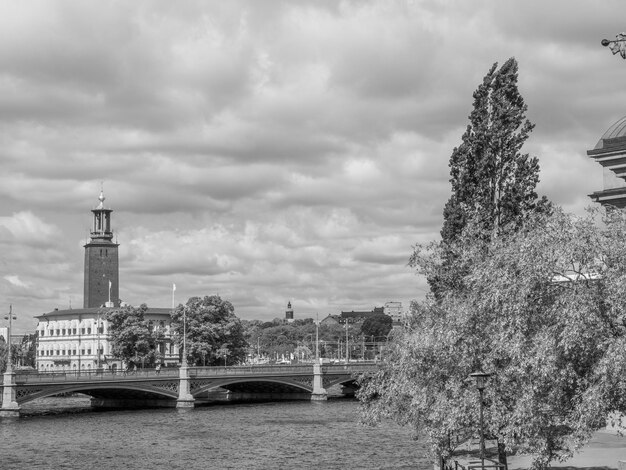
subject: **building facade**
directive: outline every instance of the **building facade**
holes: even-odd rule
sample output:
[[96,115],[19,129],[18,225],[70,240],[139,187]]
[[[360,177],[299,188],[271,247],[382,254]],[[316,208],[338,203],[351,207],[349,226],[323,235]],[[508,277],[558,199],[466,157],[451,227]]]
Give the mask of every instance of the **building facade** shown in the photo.
[[613,206],[617,208],[622,208],[626,207],[626,117],[623,117],[611,126],[603,135],[593,149],[587,151],[588,156],[603,166],[603,190],[594,192],[588,196],[595,202],[597,202],[605,206]]
[[[85,245],[84,288],[84,307],[80,309],[55,310],[36,316],[38,321],[37,330],[38,341],[36,357],[37,369],[42,372],[71,371],[83,371],[93,369],[118,369],[126,366],[121,361],[113,358],[111,354],[111,345],[106,316],[108,312],[121,306],[119,298],[119,279],[118,244],[113,242],[113,232],[111,222],[112,210],[104,207],[104,196],[101,191],[98,206],[92,210],[93,220],[90,241]],[[164,334],[164,339],[158,346],[160,361],[163,365],[176,365],[179,361],[179,350],[172,340],[170,308],[148,308],[143,317],[150,322],[150,328],[161,329]]]

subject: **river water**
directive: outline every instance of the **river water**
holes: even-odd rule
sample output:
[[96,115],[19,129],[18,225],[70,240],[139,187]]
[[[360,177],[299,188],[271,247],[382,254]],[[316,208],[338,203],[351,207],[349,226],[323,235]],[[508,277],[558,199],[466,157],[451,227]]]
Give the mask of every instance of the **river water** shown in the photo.
[[166,409],[107,411],[88,411],[88,398],[76,397],[40,399],[24,406],[22,418],[4,419],[0,424],[0,469],[9,469],[267,469],[432,469],[432,463],[423,456],[423,444],[411,439],[409,430],[387,421],[376,427],[362,426],[358,421],[358,401],[341,399],[324,402],[299,401],[255,404],[221,404],[186,410]]

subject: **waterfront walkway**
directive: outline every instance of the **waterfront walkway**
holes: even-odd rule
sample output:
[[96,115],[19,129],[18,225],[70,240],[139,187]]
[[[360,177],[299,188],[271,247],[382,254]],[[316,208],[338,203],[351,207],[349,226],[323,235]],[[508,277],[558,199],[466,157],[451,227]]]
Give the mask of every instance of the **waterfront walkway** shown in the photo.
[[[626,464],[622,464],[622,468],[619,467],[619,461],[626,461],[626,437],[618,436],[615,430],[611,429],[604,429],[597,432],[589,443],[578,453],[571,458],[564,462],[554,462],[551,468],[555,470],[607,470],[611,469],[620,470],[626,469]],[[529,468],[531,460],[530,456],[510,456],[508,459],[508,466],[509,470],[525,470]]]

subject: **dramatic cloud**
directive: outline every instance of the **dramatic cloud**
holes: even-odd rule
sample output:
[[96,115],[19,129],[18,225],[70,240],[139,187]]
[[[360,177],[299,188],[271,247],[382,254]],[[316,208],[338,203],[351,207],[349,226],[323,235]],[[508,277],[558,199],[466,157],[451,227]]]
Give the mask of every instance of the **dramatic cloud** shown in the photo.
[[283,316],[287,301],[292,301],[297,318],[379,306],[388,301],[408,302],[425,294],[428,286],[406,266],[413,244],[437,239],[449,190],[448,160],[467,123],[474,90],[493,63],[516,57],[520,66],[520,87],[536,127],[524,150],[539,157],[542,166],[540,192],[570,211],[580,212],[590,203],[587,194],[602,188],[602,169],[585,155],[605,130],[624,114],[626,62],[600,46],[600,39],[622,32],[626,4],[616,0],[595,4],[581,1],[528,2],[399,0],[395,1],[164,1],[100,2],[37,0],[0,3],[0,250],[0,297],[18,313],[17,327],[26,332],[34,327],[33,315],[82,303],[83,249],[102,180],[120,249],[120,296],[129,303],[170,306],[172,282],[177,283],[176,302],[194,295],[218,294],[232,301],[240,317],[266,319]]

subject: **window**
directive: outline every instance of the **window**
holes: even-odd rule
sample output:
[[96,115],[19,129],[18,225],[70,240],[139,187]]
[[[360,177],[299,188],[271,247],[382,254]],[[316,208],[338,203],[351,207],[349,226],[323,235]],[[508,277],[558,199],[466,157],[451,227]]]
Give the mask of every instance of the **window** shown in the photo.
[[60,329],[56,329],[56,334],[57,336],[60,335]]
[[66,350],[62,350],[61,353],[61,355],[65,355],[66,354]]
[[98,331],[100,334],[104,333],[104,329],[103,325],[100,325],[98,329]]
[[66,329],[62,329],[62,334],[64,337],[66,333]]
[[42,337],[45,336],[45,330],[41,330],[40,333],[40,334]]
[[77,330],[78,329],[74,328],[72,330],[72,334],[75,335]]
[[83,334],[84,336],[85,332],[85,328],[81,328],[81,334]]
[[87,354],[90,355],[91,355],[91,349],[89,349],[91,348],[87,349]]
[[87,334],[91,334],[91,328],[89,328],[91,327],[87,328]]
[[60,351],[58,350],[56,350],[56,355],[60,355]]

